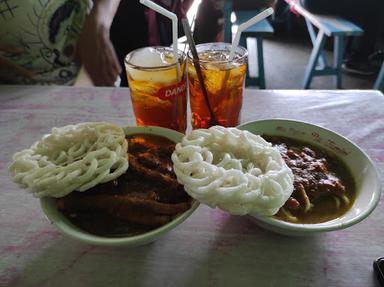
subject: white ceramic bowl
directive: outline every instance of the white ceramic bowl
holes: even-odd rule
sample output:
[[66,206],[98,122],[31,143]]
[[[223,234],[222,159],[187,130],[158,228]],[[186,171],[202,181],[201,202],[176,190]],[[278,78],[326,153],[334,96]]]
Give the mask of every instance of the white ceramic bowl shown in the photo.
[[[81,241],[95,245],[112,246],[120,246],[118,245],[132,246],[141,245],[156,240],[157,238],[171,230],[188,218],[198,206],[200,202],[193,201],[191,208],[180,215],[170,222],[160,227],[145,233],[139,235],[122,237],[104,237],[91,234],[85,231],[73,224],[56,208],[55,199],[48,197],[40,198],[40,203],[43,211],[50,222],[56,226],[62,233],[68,236]],[[123,129],[127,136],[137,134],[150,134],[162,136],[178,143],[184,135],[174,130],[158,127],[128,127]]]
[[282,234],[299,236],[342,229],[353,225],[361,221],[371,213],[379,202],[381,190],[380,182],[378,173],[373,163],[364,151],[363,151],[356,145],[344,137],[330,130],[309,123],[291,120],[281,119],[269,119],[250,122],[238,126],[238,129],[247,130],[255,134],[260,134],[282,136],[299,140],[314,145],[335,155],[346,164],[355,181],[357,194],[353,206],[342,216],[333,220],[316,224],[299,224],[286,222],[272,217],[255,216],[253,218],[257,224],[266,229]]

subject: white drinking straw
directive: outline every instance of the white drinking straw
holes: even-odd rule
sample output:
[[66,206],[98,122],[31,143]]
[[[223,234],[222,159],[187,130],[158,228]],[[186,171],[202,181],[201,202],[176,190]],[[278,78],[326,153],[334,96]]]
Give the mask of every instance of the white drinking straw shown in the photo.
[[173,50],[174,58],[176,63],[177,79],[179,82],[180,78],[180,67],[178,59],[179,59],[178,54],[177,42],[178,30],[178,20],[177,15],[173,13],[164,8],[157,4],[149,0],[140,0],[140,3],[146,6],[163,15],[168,18],[172,21],[172,32],[173,46]]
[[227,69],[221,89],[221,94],[223,94],[226,88],[229,77],[230,72],[229,70],[230,66],[230,62],[234,59],[235,51],[239,43],[241,34],[244,30],[257,23],[269,16],[273,14],[274,11],[273,8],[268,8],[250,19],[239,26],[232,44],[227,64]]
[[273,14],[274,11],[273,8],[268,8],[250,19],[239,26],[234,39],[232,43],[231,49],[228,61],[232,61],[234,57],[235,51],[239,43],[241,34],[244,30],[257,23],[269,16]]

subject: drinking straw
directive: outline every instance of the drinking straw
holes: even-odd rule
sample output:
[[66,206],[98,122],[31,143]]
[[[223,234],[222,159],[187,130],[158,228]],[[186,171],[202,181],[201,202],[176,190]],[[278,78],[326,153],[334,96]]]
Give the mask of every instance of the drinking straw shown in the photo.
[[194,65],[198,78],[201,88],[210,116],[210,126],[213,126],[218,124],[216,117],[212,109],[210,104],[208,95],[204,81],[203,75],[202,73],[198,55],[193,37],[192,36],[191,29],[189,25],[188,20],[185,18],[181,20],[182,22],[183,28],[193,57],[193,61]]
[[227,69],[221,90],[221,93],[224,93],[229,76],[229,63],[233,60],[235,53],[235,51],[239,44],[241,34],[244,30],[257,23],[269,16],[273,14],[274,11],[273,8],[268,8],[240,25],[239,26],[235,35],[235,37],[232,43],[232,44],[228,60]]
[[179,82],[181,73],[180,70],[180,65],[178,59],[179,59],[178,54],[177,42],[178,30],[178,20],[177,15],[173,13],[164,8],[157,4],[149,0],[140,0],[140,3],[148,7],[170,19],[172,22],[172,34],[173,44],[172,42],[174,58],[176,63],[177,79]]
[[239,43],[241,34],[244,30],[257,23],[269,16],[273,14],[274,11],[273,8],[269,8],[261,12],[247,21],[243,23],[239,26],[235,35],[235,37],[232,43],[231,49],[228,61],[232,61],[235,53],[235,51]]

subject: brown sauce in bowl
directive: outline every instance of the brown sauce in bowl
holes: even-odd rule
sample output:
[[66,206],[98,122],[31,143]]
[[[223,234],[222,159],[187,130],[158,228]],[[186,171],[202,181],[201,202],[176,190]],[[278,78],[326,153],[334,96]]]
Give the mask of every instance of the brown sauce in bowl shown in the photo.
[[175,147],[175,143],[161,136],[139,134],[128,137],[129,168],[125,173],[115,180],[98,185],[84,192],[74,192],[62,198],[57,199],[57,207],[73,224],[92,234],[111,237],[120,237],[141,234],[168,223],[191,207],[192,200],[185,191],[182,185],[178,183],[172,167],[171,155]]
[[355,184],[352,176],[348,169],[342,161],[335,156],[315,146],[299,141],[284,137],[270,136],[262,136],[268,141],[278,148],[285,162],[292,171],[294,175],[294,190],[291,196],[275,216],[281,220],[297,223],[319,223],[331,220],[340,217],[350,209],[356,197]]

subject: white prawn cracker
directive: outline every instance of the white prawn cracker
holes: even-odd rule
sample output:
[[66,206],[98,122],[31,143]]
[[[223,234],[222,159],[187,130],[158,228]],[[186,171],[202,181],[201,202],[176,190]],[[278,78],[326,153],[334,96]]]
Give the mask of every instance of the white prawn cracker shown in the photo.
[[173,166],[179,182],[183,184],[187,193],[192,197],[211,207],[218,207],[236,215],[246,215],[244,214],[272,216],[280,209],[293,192],[293,173],[283,160],[279,151],[261,137],[252,133],[234,128],[226,128],[219,126],[215,126],[208,129],[196,129],[182,139],[181,143],[178,143],[172,156]]
[[27,189],[38,197],[48,196],[55,197],[62,197],[73,191],[84,191],[98,184],[110,181],[118,177],[128,169],[128,157],[127,152],[128,146],[123,129],[113,124],[101,122],[81,123],[52,129],[52,133],[44,136],[41,140],[35,143],[28,149],[15,153],[9,169],[14,181],[20,186]]

